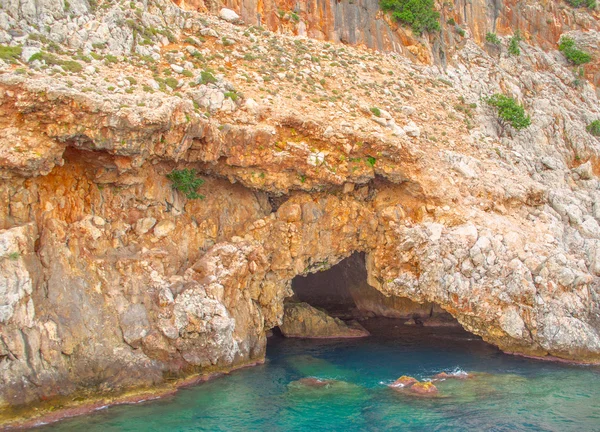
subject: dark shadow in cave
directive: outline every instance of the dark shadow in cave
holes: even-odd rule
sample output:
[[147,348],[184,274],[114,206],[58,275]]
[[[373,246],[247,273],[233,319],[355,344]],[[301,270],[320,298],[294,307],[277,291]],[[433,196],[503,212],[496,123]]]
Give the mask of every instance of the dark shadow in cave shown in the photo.
[[378,317],[396,318],[406,320],[407,324],[412,324],[430,326],[460,326],[454,318],[434,303],[417,303],[405,297],[394,296],[388,297],[368,284],[365,257],[365,252],[355,252],[327,270],[311,273],[306,276],[297,276],[292,281],[294,296],[291,300],[305,302],[315,307],[326,310],[329,314],[343,319],[352,318],[360,319]]

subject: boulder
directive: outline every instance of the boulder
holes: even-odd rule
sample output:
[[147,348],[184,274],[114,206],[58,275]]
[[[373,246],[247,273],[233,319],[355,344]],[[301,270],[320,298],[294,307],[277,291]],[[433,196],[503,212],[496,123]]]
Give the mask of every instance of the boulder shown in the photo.
[[222,8],[219,13],[219,17],[224,20],[228,22],[237,22],[240,18],[240,16],[234,11],[230,9],[226,8]]
[[352,338],[369,336],[369,332],[361,326],[355,321],[347,323],[337,318],[333,318],[323,311],[315,308],[307,303],[288,303],[284,305],[284,312],[283,321],[279,328],[285,337],[314,338]]

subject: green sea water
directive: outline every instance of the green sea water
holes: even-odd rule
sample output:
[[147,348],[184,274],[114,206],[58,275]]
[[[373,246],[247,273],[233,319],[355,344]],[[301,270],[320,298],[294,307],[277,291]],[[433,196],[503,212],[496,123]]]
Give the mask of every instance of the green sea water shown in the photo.
[[[199,385],[183,389],[173,396],[160,400],[137,404],[112,407],[84,416],[41,427],[40,431],[83,431],[87,432],[130,431],[344,431],[600,431],[600,368],[543,362],[504,354],[468,333],[454,329],[419,328],[403,326],[398,321],[379,319],[366,324],[374,335],[365,339],[315,341],[274,337],[269,340],[266,364],[241,370]],[[443,371],[466,371],[475,378],[466,380],[451,379],[435,383],[439,390],[438,396],[431,398],[417,397],[390,389],[388,385],[401,375],[409,375],[424,381]],[[326,386],[315,388],[297,381],[305,376],[336,380]]]

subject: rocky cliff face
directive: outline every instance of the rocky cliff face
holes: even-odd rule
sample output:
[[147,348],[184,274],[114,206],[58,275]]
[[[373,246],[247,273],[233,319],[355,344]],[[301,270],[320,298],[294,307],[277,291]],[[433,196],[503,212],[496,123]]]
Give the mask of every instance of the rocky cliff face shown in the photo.
[[[595,54],[594,64],[586,68],[586,78],[598,86],[600,82],[600,64],[599,37],[596,32],[600,31],[598,11],[585,8],[573,8],[568,3],[559,1],[519,0],[485,0],[445,2],[438,2],[437,7],[441,14],[442,31],[438,34],[425,36],[414,35],[410,30],[399,25],[379,10],[379,0],[312,0],[308,1],[282,0],[218,0],[210,1],[199,0],[192,2],[175,2],[186,9],[217,12],[223,6],[231,8],[238,12],[243,20],[250,24],[263,26],[273,31],[352,45],[361,44],[367,47],[383,51],[394,51],[419,62],[429,64],[433,63],[443,66],[453,62],[454,53],[462,48],[467,40],[472,40],[482,47],[486,46],[486,33],[491,32],[507,38],[518,32],[530,43],[547,50],[555,50],[561,35],[567,33],[578,39],[589,39],[592,31],[592,41],[583,42],[587,49]],[[464,30],[466,35],[461,35],[460,29]],[[493,45],[485,48],[495,50]]]
[[[470,36],[457,47],[446,67],[417,64],[398,53],[381,53],[232,24],[161,1],[131,4],[71,2],[67,13],[62,2],[1,2],[0,23],[2,42],[21,49],[3,57],[0,79],[0,194],[0,403],[6,420],[15,413],[7,409],[56,398],[69,405],[84,397],[162,385],[173,378],[234,368],[263,360],[267,331],[282,322],[283,300],[291,295],[290,282],[295,276],[326,269],[355,252],[365,252],[368,283],[383,296],[433,304],[454,316],[464,328],[509,352],[589,362],[600,362],[600,142],[585,127],[600,116],[595,86],[588,82],[574,86],[572,73],[558,52],[523,41],[520,58],[483,49]],[[521,132],[508,128],[502,136],[494,113],[480,98],[498,92],[508,93],[522,102],[532,117],[532,125]],[[199,188],[204,200],[188,200],[166,177],[173,169],[195,168],[207,182]]]

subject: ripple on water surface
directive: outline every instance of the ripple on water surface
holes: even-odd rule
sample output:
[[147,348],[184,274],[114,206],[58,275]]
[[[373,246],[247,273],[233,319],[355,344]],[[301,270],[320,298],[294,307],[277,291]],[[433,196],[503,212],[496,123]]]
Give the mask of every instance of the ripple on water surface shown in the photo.
[[[135,405],[113,407],[85,416],[46,426],[38,430],[57,431],[270,431],[391,431],[600,431],[600,368],[549,363],[506,355],[461,330],[406,327],[394,320],[376,319],[365,324],[374,336],[368,338],[344,340],[307,340],[270,338],[266,364],[234,372],[230,375],[179,391],[176,395],[161,400]],[[403,374],[422,380],[430,380],[441,371],[450,372],[468,371],[468,379],[451,378],[433,381],[438,390],[435,395],[424,397],[387,387]]]

